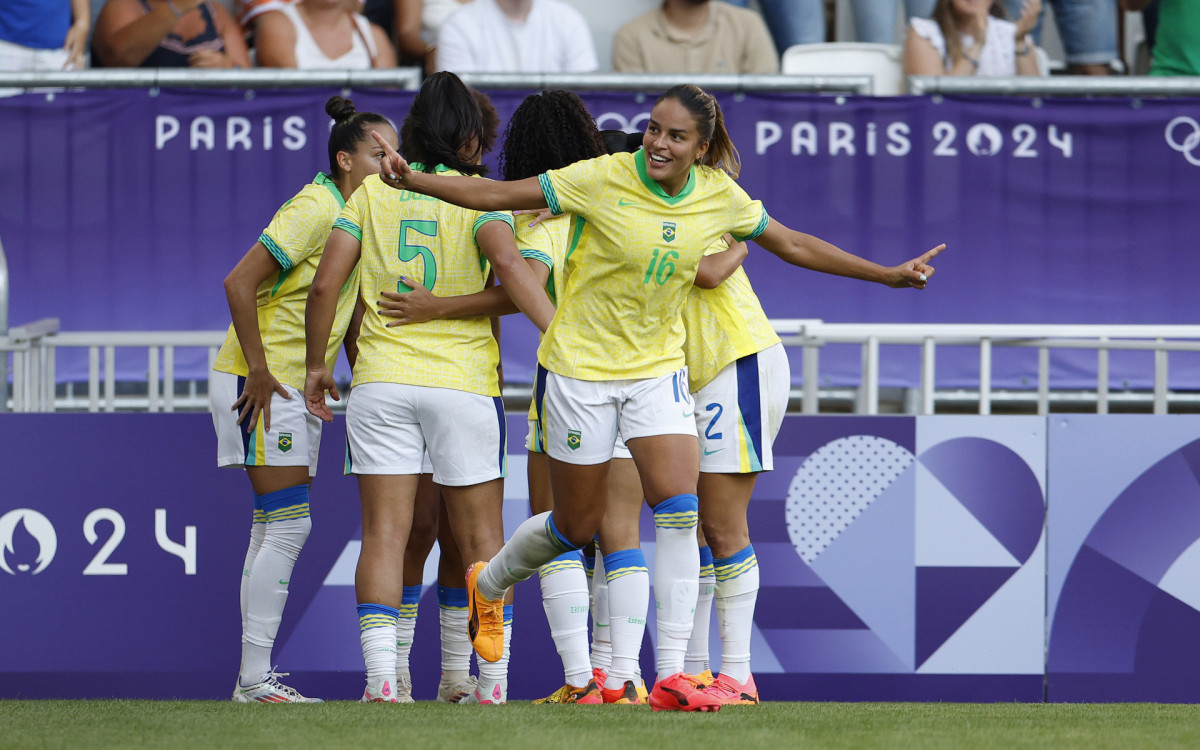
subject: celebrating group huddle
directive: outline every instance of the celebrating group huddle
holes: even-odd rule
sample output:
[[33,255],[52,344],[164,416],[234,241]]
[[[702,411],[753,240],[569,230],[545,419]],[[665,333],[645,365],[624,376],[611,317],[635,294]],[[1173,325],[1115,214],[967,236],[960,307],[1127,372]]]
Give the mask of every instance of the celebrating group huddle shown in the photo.
[[[759,574],[745,516],[758,473],[772,469],[772,443],[786,411],[790,382],[788,360],[741,266],[750,239],[794,266],[901,287],[924,288],[941,245],[899,266],[883,267],[777,223],[735,183],[740,164],[715,98],[693,85],[674,86],[660,97],[633,152],[623,132],[607,142],[577,96],[560,90],[530,95],[512,116],[501,151],[502,182],[482,178],[481,157],[495,138],[487,126],[490,103],[448,72],[426,78],[397,136],[386,119],[331,98],[330,167],[282,208],[225,282],[234,324],[214,368],[211,391],[221,466],[245,466],[257,498],[242,585],[243,650],[235,701],[312,702],[279,681],[270,659],[293,565],[311,527],[307,503],[328,396],[339,397],[331,371],[343,341],[354,375],[346,408],[347,472],[358,475],[364,531],[355,584],[366,674],[363,702],[411,702],[408,656],[422,565],[442,505],[439,601],[443,603],[443,674],[438,699],[493,704],[506,702],[512,585],[539,572],[547,614],[564,665],[565,685],[541,703],[648,703],[654,710],[715,711],[725,704],[759,702],[750,666],[750,644]],[[495,317],[519,311],[542,331],[528,433],[531,515],[505,544],[501,511],[506,441]],[[637,534],[642,501],[652,508],[655,525],[656,680],[646,692],[638,668],[649,594],[649,575]],[[721,674],[707,671],[709,616],[715,595],[722,643]],[[587,646],[588,602],[608,618],[608,637]],[[478,677],[469,676],[462,649],[469,638],[479,659]]]

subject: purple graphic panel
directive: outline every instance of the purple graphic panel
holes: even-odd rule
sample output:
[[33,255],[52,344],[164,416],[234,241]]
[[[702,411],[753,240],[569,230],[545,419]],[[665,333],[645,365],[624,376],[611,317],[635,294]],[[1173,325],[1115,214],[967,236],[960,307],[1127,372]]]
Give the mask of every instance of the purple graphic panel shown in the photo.
[[[927,293],[915,294],[791,269],[756,249],[745,264],[769,315],[776,318],[819,318],[835,322],[1057,323],[1192,323],[1200,313],[1190,280],[1200,276],[1200,254],[1188,252],[1200,230],[1194,199],[1200,179],[1196,148],[1200,105],[1193,101],[1050,100],[924,97],[871,98],[745,93],[719,95],[744,163],[739,181],[778,220],[887,265],[898,263],[944,241],[951,249],[937,260],[938,277]],[[9,146],[0,153],[0,229],[13,282],[11,319],[16,325],[52,315],[66,330],[221,329],[229,322],[220,281],[260,233],[277,207],[327,164],[325,99],[335,90],[223,91],[121,90],[25,94],[0,100],[0,135]],[[583,95],[602,128],[642,129],[654,98],[630,92],[590,92]],[[516,321],[504,338],[505,371],[513,382],[529,381],[536,334],[531,324]],[[1028,351],[997,351],[992,376],[996,387],[1035,387],[1037,358]],[[1058,388],[1094,385],[1095,355],[1060,350],[1051,359],[1051,383]],[[861,357],[855,348],[831,346],[822,353],[822,375],[830,385],[857,383]],[[978,357],[953,348],[938,355],[939,387],[975,384]],[[359,107],[402,120],[413,93],[366,90],[351,92]],[[882,386],[916,386],[917,358],[886,356],[880,365]],[[1115,354],[1110,362],[1112,388],[1150,387],[1137,358]],[[1170,388],[1195,388],[1199,361],[1182,355],[1172,360]],[[494,92],[492,96],[505,122],[525,92]],[[207,363],[202,355],[180,353],[179,372],[202,376]],[[87,362],[64,356],[59,378],[81,379]],[[1136,253],[1137,273],[1092,273],[1089,269],[1123,269]],[[138,375],[145,364],[118,361],[119,375]]]

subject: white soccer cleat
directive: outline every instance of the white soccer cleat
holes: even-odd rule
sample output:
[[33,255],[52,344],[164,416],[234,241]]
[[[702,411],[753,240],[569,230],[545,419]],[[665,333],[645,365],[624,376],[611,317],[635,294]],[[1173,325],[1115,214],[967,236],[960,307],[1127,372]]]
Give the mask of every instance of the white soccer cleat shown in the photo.
[[[359,702],[366,703],[397,703],[401,702],[397,695],[397,691],[392,680],[378,678],[374,680],[368,680],[362,696]],[[409,701],[404,702],[411,702],[411,696],[409,696]]]
[[468,703],[467,698],[473,695],[477,686],[477,680],[475,676],[468,675],[465,679],[454,682],[439,682],[437,701],[448,703]]
[[491,705],[502,705],[506,704],[507,685],[505,681],[492,683],[489,687],[482,681],[464,698],[460,702],[464,704]]
[[262,682],[249,686],[241,686],[240,680],[235,688],[232,699],[234,702],[245,703],[261,702],[268,703],[322,703],[322,699],[305,697],[296,690],[279,682],[277,677],[286,676],[290,673],[278,673],[272,670]]
[[397,681],[395,694],[396,702],[403,703],[414,703],[415,701],[412,695],[412,684],[410,674],[406,671],[397,673]]

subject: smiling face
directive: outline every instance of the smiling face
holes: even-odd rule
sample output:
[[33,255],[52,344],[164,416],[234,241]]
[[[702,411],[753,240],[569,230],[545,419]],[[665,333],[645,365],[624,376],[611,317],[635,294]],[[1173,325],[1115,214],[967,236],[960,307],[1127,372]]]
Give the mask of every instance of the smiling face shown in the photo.
[[670,195],[677,195],[687,183],[691,167],[708,152],[709,142],[701,139],[694,116],[678,99],[668,98],[660,101],[653,108],[643,139],[647,175],[658,183]]

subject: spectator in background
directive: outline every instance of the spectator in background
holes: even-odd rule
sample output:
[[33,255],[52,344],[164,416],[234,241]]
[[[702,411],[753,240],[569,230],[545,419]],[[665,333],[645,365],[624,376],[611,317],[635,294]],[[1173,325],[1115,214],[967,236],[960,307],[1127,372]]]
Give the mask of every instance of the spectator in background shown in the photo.
[[213,68],[250,67],[250,60],[241,28],[225,7],[210,0],[107,0],[96,20],[93,48],[95,62],[106,67],[188,67]]
[[344,0],[298,0],[298,2],[281,4],[275,9],[261,14],[256,21],[257,64],[263,67],[310,69],[360,69],[396,67],[396,56],[386,32],[368,21],[362,14],[348,10]]
[[480,72],[493,73],[583,73],[597,71],[598,65],[590,29],[581,13],[561,0],[471,0],[457,9],[446,19],[439,32],[435,69],[463,73]]
[[15,71],[53,71],[86,68],[86,48],[91,21],[90,0],[6,0],[0,3],[0,70]]
[[434,73],[435,53],[439,29],[452,12],[469,0],[366,0],[363,12],[371,22],[391,31],[402,64],[422,66],[427,73]]
[[[1151,52],[1153,60],[1149,75],[1164,76],[1200,76],[1200,4],[1195,0],[1158,0],[1158,22]],[[1123,0],[1126,10],[1139,10],[1150,4],[1150,0]]]
[[1007,20],[1004,9],[998,0],[937,0],[931,19],[911,18],[904,54],[905,73],[909,75],[1009,76],[1020,75],[1038,75],[1037,63],[1030,34],[1041,8],[1041,0],[1027,0],[1017,24]]
[[[1048,0],[1054,11],[1058,33],[1065,51],[1068,73],[1078,75],[1106,75],[1110,73],[1110,64],[1118,59],[1117,44],[1117,0]],[[1010,17],[1015,17],[1021,13],[1023,0],[1004,0],[1005,7]],[[1032,31],[1034,43],[1040,45],[1042,24],[1040,12]]]
[[762,17],[757,13],[722,2],[707,0],[664,0],[661,6],[634,19],[620,28],[614,38],[612,61],[615,71],[625,73],[699,73],[766,74],[779,72],[779,57]]
[[[758,0],[764,19],[781,55],[789,46],[826,42],[825,0]],[[897,10],[901,0],[851,0],[857,41],[890,44],[895,43]],[[907,18],[931,16],[935,0],[902,0]],[[725,0],[737,6],[746,7],[750,0]]]

